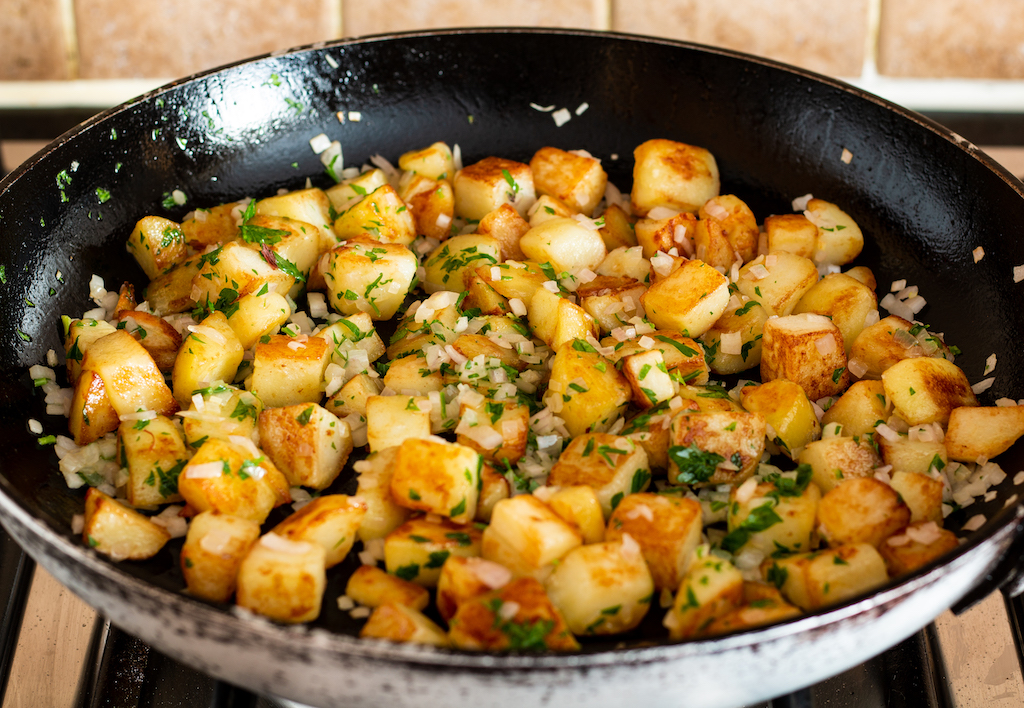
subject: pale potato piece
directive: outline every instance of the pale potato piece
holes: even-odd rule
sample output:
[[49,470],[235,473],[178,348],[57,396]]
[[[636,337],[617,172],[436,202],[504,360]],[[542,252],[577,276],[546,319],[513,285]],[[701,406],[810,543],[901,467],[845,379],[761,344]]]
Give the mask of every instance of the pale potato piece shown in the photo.
[[390,396],[372,395],[366,399],[366,409],[368,444],[371,452],[378,452],[390,447],[396,447],[408,439],[425,439],[431,435],[431,414],[417,404],[416,397],[404,395]]
[[694,260],[687,262],[668,276],[653,283],[641,299],[649,319],[659,328],[674,330],[688,337],[698,337],[705,333],[725,312],[730,296],[728,279],[712,267],[700,261]]
[[808,201],[805,216],[818,227],[816,248],[813,258],[816,263],[844,265],[856,258],[863,248],[864,240],[861,230],[854,220],[837,206],[829,202],[815,198]]
[[[465,433],[457,432],[457,443],[478,451],[486,461],[516,463],[525,453],[529,428],[529,407],[513,401],[498,401],[486,398],[474,407],[465,401],[461,403],[459,413],[460,420],[465,421],[467,426],[471,426]],[[497,445],[486,448],[469,435],[482,426],[495,431],[501,438]]]
[[259,292],[265,286],[270,291],[286,295],[295,283],[295,277],[271,264],[255,244],[250,245],[242,241],[232,241],[201,257],[202,265],[192,279],[188,297],[193,301],[187,306],[191,309],[196,303],[209,310],[219,306],[226,306],[242,295]]
[[228,322],[244,350],[250,349],[265,336],[275,334],[291,315],[291,309],[285,297],[269,290],[261,295],[259,292],[240,297],[234,304],[228,318]]
[[233,212],[240,213],[241,207],[239,202],[231,202],[208,208],[197,208],[194,217],[181,222],[181,229],[188,244],[197,251],[202,251],[209,246],[234,240],[239,237],[239,227]]
[[533,295],[528,308],[528,320],[534,336],[544,341],[550,348],[557,349],[566,343],[576,339],[584,340],[589,336],[597,336],[598,328],[593,318],[580,306],[541,287]]
[[118,429],[119,458],[128,470],[127,498],[130,504],[137,507],[151,506],[178,501],[182,498],[177,490],[178,476],[189,458],[182,435],[171,420],[163,415],[150,420],[128,421],[122,422]]
[[635,238],[638,245],[642,247],[643,256],[647,259],[653,258],[658,252],[667,253],[674,248],[685,253],[692,253],[695,246],[695,239],[697,220],[693,214],[683,212],[667,218],[661,219],[640,218],[634,225]]
[[399,446],[393,462],[394,469],[389,486],[395,501],[406,508],[438,514],[460,524],[468,523],[474,518],[478,499],[480,476],[483,458],[472,449],[456,443],[412,438],[403,441]]
[[116,561],[125,560],[143,560],[155,556],[170,538],[170,534],[162,527],[154,523],[147,517],[115,500],[94,487],[90,487],[86,493],[82,542],[88,546]]
[[633,401],[641,410],[646,410],[671,399],[678,393],[680,383],[670,375],[662,352],[657,349],[650,350],[624,357],[622,370],[631,386]]
[[579,532],[585,544],[603,542],[605,535],[605,518],[595,489],[588,485],[573,485],[564,487],[555,487],[556,491],[546,497],[546,502],[554,512]]
[[500,248],[502,261],[511,259],[519,261],[526,259],[519,245],[520,238],[531,229],[531,225],[518,214],[514,208],[507,204],[501,206],[483,217],[477,227],[477,233],[492,237],[498,241]]
[[604,430],[611,426],[624,410],[631,397],[631,392],[627,379],[615,368],[614,363],[600,355],[584,342],[578,347],[575,340],[560,345],[551,361],[551,376],[548,389],[543,399],[546,405],[551,406],[556,397],[561,399],[560,414],[570,435],[577,436],[589,431]]
[[646,454],[643,448],[629,438],[603,433],[587,433],[575,437],[564,450],[553,467],[548,479],[548,485],[562,487],[585,485],[593,488],[605,517],[609,517],[618,504],[627,496],[646,490],[649,485],[651,476]]
[[[381,168],[373,168],[353,178],[343,180],[325,191],[335,212],[339,214],[358,203],[367,195],[388,183],[387,177]],[[324,250],[336,245],[333,240],[324,246]]]
[[554,196],[582,214],[590,216],[604,196],[607,175],[601,166],[600,160],[551,147],[544,147],[537,151],[529,162],[537,194]]
[[954,408],[950,413],[945,440],[945,446],[951,459],[964,462],[971,462],[980,457],[991,459],[1006,451],[1024,434],[1024,406],[1001,406],[999,407],[964,407]]
[[[885,563],[890,576],[895,577],[913,572],[943,555],[956,549],[960,543],[955,534],[950,531],[936,527],[933,522],[922,521],[910,525],[900,533],[890,536],[878,549]],[[933,540],[924,541],[911,538],[916,530],[924,538],[933,537]]]
[[374,638],[400,642],[416,643],[437,646],[449,646],[449,641],[445,632],[431,620],[417,610],[406,605],[388,602],[378,606],[360,631],[360,638]]
[[279,622],[298,623],[311,621],[319,616],[326,578],[323,547],[316,543],[283,539],[272,532],[264,536],[252,546],[240,566],[237,579],[236,602],[239,606]]
[[581,534],[536,497],[529,495],[520,495],[500,501],[494,506],[491,523],[483,531],[481,554],[483,558],[504,565],[517,577],[528,577],[544,581],[553,570],[556,562],[572,549],[582,544]]
[[744,263],[753,259],[756,255],[759,236],[759,231],[755,215],[744,202],[734,195],[720,195],[708,200],[699,210],[699,216],[701,220],[713,219],[719,223],[736,254]]
[[700,260],[712,266],[727,269],[739,259],[730,242],[722,225],[716,219],[702,219],[697,222],[694,234],[695,257]]
[[806,394],[799,384],[785,379],[776,379],[758,386],[745,386],[741,391],[741,399],[743,407],[750,412],[761,414],[774,434],[768,436],[791,459],[797,459],[804,447],[821,436],[821,428],[813,407]]
[[448,621],[455,615],[458,608],[465,601],[485,594],[508,583],[513,577],[511,571],[499,564],[477,557],[467,557],[451,555],[443,564],[437,586],[436,604],[438,611],[442,618]]
[[327,343],[324,339],[302,335],[297,338],[273,334],[268,341],[256,344],[253,362],[253,373],[247,384],[250,391],[261,399],[266,407],[270,408],[317,402],[323,397],[320,385],[330,354]]
[[188,505],[198,512],[213,510],[262,523],[273,508],[291,500],[288,482],[272,463],[263,456],[254,454],[259,450],[224,440],[212,439],[204,443],[189,461],[179,477],[178,488]]
[[75,384],[81,372],[84,355],[92,343],[102,337],[115,331],[115,326],[103,320],[87,319],[72,319],[64,317],[62,321],[64,329],[66,366],[69,384]]
[[201,321],[184,340],[175,361],[172,374],[173,391],[174,397],[181,406],[187,405],[196,391],[216,381],[232,381],[243,358],[244,352],[242,345],[223,312],[215,311]]
[[597,231],[586,228],[573,218],[555,218],[533,227],[520,238],[519,247],[528,259],[540,263],[550,263],[559,274],[564,271],[573,272],[586,268],[592,270],[597,268],[607,255],[604,242]]
[[332,309],[343,315],[353,315],[359,312],[366,312],[375,320],[386,320],[394,316],[412,285],[419,263],[414,254],[404,245],[396,243],[384,243],[362,237],[354,237],[331,250],[327,256],[327,266],[324,277],[328,292],[327,300]]
[[721,411],[694,413],[685,409],[672,418],[670,432],[669,463],[668,478],[671,483],[701,486],[724,484],[739,484],[755,473],[764,450],[766,429],[765,418],[757,412]]
[[151,280],[145,289],[145,299],[149,304],[153,313],[159,316],[182,312],[194,308],[196,303],[192,298],[192,281],[209,257],[205,255],[197,255],[181,261],[164,273]]
[[928,350],[920,344],[912,344],[909,340],[920,337],[924,328],[894,315],[890,315],[871,326],[865,327],[855,339],[851,348],[849,358],[858,361],[861,367],[867,369],[861,378],[868,379],[880,379],[883,372],[896,363],[905,359],[930,356],[943,357],[952,361],[953,356],[939,337],[930,336],[923,338]]
[[854,342],[865,326],[866,319],[869,314],[877,310],[877,299],[874,292],[866,286],[848,275],[840,273],[833,273],[825,276],[802,297],[793,310],[793,315],[807,312],[828,316],[842,333],[846,352],[849,357]]
[[454,214],[454,195],[450,182],[443,180],[435,180],[425,176],[415,175],[401,189],[399,196],[406,203],[415,223],[413,232],[442,241],[452,235],[452,225]]
[[403,153],[399,158],[398,165],[401,170],[414,172],[434,180],[452,180],[455,175],[454,161],[452,151],[446,143],[438,141],[424,148]]
[[870,443],[850,436],[839,436],[809,442],[800,453],[798,459],[799,463],[810,465],[813,471],[812,480],[823,493],[827,493],[844,480],[873,475],[875,468],[882,466],[882,461]]
[[799,301],[819,279],[817,268],[811,260],[785,251],[764,256],[759,256],[745,265],[740,270],[740,276],[736,284],[741,294],[759,302],[769,314],[781,317],[791,314]]
[[616,362],[631,355],[651,351],[658,351],[663,358],[667,368],[675,381],[680,382],[681,388],[689,384],[698,385],[707,384],[709,377],[708,365],[705,360],[706,353],[704,348],[696,341],[671,330],[658,330],[647,335],[643,335],[619,342],[613,337],[606,337],[601,344],[614,350],[607,355],[609,359]]
[[807,313],[798,315],[771,318],[764,323],[760,372],[763,381],[767,382],[779,379],[787,379],[801,385],[809,400],[816,400],[828,396],[838,395],[848,387],[850,380],[842,334],[838,327],[825,316]]
[[580,285],[576,292],[582,306],[606,334],[616,328],[627,325],[628,319],[639,315],[638,306],[642,295],[647,287],[641,282],[632,278],[608,276],[597,276],[594,280]]
[[367,511],[367,504],[358,498],[340,494],[333,494],[314,498],[274,527],[273,532],[283,538],[295,541],[306,541],[319,544],[324,548],[326,567],[330,568],[343,560],[348,554],[356,538],[356,533]]
[[453,523],[447,520],[433,521],[423,518],[413,518],[387,535],[384,546],[385,564],[388,572],[402,579],[427,587],[437,586],[442,568],[448,558],[453,556],[478,557],[481,551],[481,532],[474,525]]
[[850,436],[863,436],[873,432],[879,421],[886,422],[892,413],[892,404],[886,396],[881,381],[871,380],[864,380],[853,383],[847,390],[824,414],[821,420],[822,425],[837,423],[842,426],[842,434]]
[[253,437],[263,405],[260,399],[251,393],[216,381],[210,386],[196,391],[202,398],[200,411],[194,399],[190,403],[188,411],[183,413],[183,427],[185,442],[193,449],[197,449],[209,439],[229,440],[232,436]]
[[677,590],[689,566],[693,553],[701,541],[702,525],[701,503],[689,498],[679,498],[650,493],[635,493],[625,497],[609,517],[605,541],[620,541],[626,533],[638,544],[649,569],[656,590]]
[[814,257],[817,245],[818,228],[802,214],[786,214],[766,217],[764,221],[764,230],[767,236],[768,254],[786,252],[809,259]]
[[911,425],[925,424],[936,422],[945,425],[954,409],[964,406],[978,406],[978,401],[963,371],[953,363],[943,358],[923,358],[903,359],[882,372],[882,380],[886,395],[892,402],[897,414]]
[[[767,312],[757,301],[741,298],[747,301],[728,306],[725,312],[702,337],[710,370],[718,374],[735,374],[759,365],[762,351],[763,327],[768,318]],[[698,384],[707,382],[693,381]]]
[[146,216],[136,223],[127,241],[127,247],[150,280],[164,273],[186,257],[185,237],[179,224],[166,218],[155,216]]
[[710,554],[708,546],[701,546],[695,550],[691,564],[679,588],[672,606],[663,622],[670,634],[670,638],[676,640],[699,636],[715,619],[725,616],[742,605],[744,584],[741,572],[727,560]]
[[393,463],[397,452],[397,447],[390,447],[378,452],[372,452],[364,461],[357,463],[358,481],[357,498],[366,504],[367,510],[358,530],[358,538],[364,543],[383,538],[406,521],[411,515],[411,511],[395,503],[391,493],[391,481],[394,471]]
[[178,409],[178,405],[161,372],[148,352],[126,330],[117,330],[92,342],[82,359],[82,372],[91,371],[96,373],[102,380],[110,404],[119,416],[152,409],[161,415],[172,416]]
[[941,479],[935,479],[927,475],[912,472],[896,471],[891,475],[891,486],[911,511],[910,523],[914,523],[932,521],[941,526],[943,519],[942,506],[944,485]]
[[457,292],[464,290],[466,284],[464,278],[481,266],[488,267],[496,265],[500,261],[501,249],[499,242],[494,237],[474,234],[452,236],[441,244],[424,259],[425,276],[423,286],[427,294],[445,290]]
[[497,157],[488,157],[478,162],[467,166],[456,174],[454,179],[455,201],[455,214],[469,220],[479,220],[505,203],[512,205],[520,215],[524,216],[536,199],[533,176],[529,165]]
[[911,440],[905,436],[900,436],[897,440],[891,441],[880,435],[876,435],[876,441],[880,454],[885,464],[892,466],[893,471],[899,471],[928,474],[932,466],[941,471],[949,460],[946,447],[942,442],[933,441]]
[[[498,271],[493,270],[495,266],[479,266],[476,272],[483,282],[489,285],[502,296],[510,300],[514,298],[521,300],[528,308],[536,291],[542,288],[544,283],[550,279],[538,263],[511,261],[497,265]],[[493,278],[496,273],[499,277]]]
[[643,255],[641,246],[622,246],[609,250],[608,255],[595,272],[600,275],[615,277],[628,277],[643,283],[650,283],[651,267],[650,262]]
[[810,479],[810,471],[805,467],[798,469],[796,477],[777,474],[769,475],[748,494],[741,497],[736,487],[730,493],[727,520],[729,533],[722,542],[722,548],[737,555],[744,549],[754,549],[767,556],[782,553],[803,552],[812,549],[816,517],[822,497],[821,492]]
[[570,218],[578,212],[560,200],[549,195],[541,195],[528,210],[526,215],[529,219],[528,223],[530,227],[534,227],[554,218]]
[[283,216],[275,216],[257,215],[248,220],[241,228],[243,239],[251,239],[250,233],[255,232],[261,246],[261,252],[266,258],[266,251],[273,252],[275,265],[280,257],[292,263],[305,278],[317,262],[320,252],[320,232],[314,224]]
[[118,328],[124,328],[148,351],[161,371],[165,373],[172,371],[178,352],[182,343],[182,337],[168,322],[154,315],[140,311],[130,310],[118,314]]
[[819,530],[823,538],[831,546],[866,543],[877,547],[888,537],[911,522],[911,511],[893,488],[873,477],[861,477],[844,481],[822,497],[818,509]]
[[228,602],[235,591],[238,571],[242,561],[260,535],[260,526],[255,521],[213,511],[207,511],[194,516],[191,520],[181,554],[181,568],[190,595],[217,602]]
[[368,238],[379,242],[407,246],[415,239],[417,232],[416,223],[407,205],[391,185],[385,183],[361,200],[349,207],[334,220],[333,233],[338,241],[347,241],[354,238]]
[[69,431],[74,438],[75,444],[83,446],[98,440],[108,433],[117,430],[119,423],[118,413],[113,407],[107,395],[105,385],[99,375],[92,371],[86,371],[78,378],[72,400],[69,421]]
[[498,502],[511,496],[511,485],[504,475],[498,472],[489,464],[485,462],[481,472],[481,485],[475,518],[477,522],[490,523],[494,507]]
[[888,580],[885,562],[873,545],[865,543],[845,545],[832,549],[768,560],[764,562],[765,575],[780,588],[785,598],[805,611],[809,611],[836,604],[873,590],[885,584]]
[[361,565],[350,576],[346,585],[345,594],[360,605],[368,607],[377,607],[384,604],[391,603],[407,606],[420,611],[424,610],[430,601],[429,593],[424,587],[397,577],[373,565]]
[[634,150],[633,187],[631,197],[633,212],[643,216],[655,207],[660,206],[684,211],[695,212],[708,200],[718,195],[720,186],[719,172],[714,156],[706,149],[664,139],[653,139],[643,143]]
[[304,486],[319,490],[327,488],[339,475],[353,448],[349,425],[315,403],[305,403],[285,407],[265,409],[259,415],[260,445],[293,486]]
[[284,217],[307,223],[315,227],[318,232],[318,251],[325,251],[336,243],[335,239],[330,227],[330,201],[324,191],[318,188],[309,188],[261,199],[256,204],[255,210],[257,215]]

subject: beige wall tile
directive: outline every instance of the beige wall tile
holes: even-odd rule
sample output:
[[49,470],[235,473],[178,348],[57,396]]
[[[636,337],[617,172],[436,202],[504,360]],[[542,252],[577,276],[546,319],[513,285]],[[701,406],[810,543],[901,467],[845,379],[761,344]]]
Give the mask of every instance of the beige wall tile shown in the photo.
[[759,55],[835,76],[859,76],[862,71],[867,30],[868,0],[731,0],[727,2],[706,0],[615,0],[613,15],[614,30],[693,41]]
[[292,2],[268,0],[75,0],[81,78],[178,77],[257,54],[331,38],[340,28],[337,0],[299,0]]
[[879,41],[879,72],[887,75],[911,77],[1024,78],[1024,5],[1018,0],[883,0]]
[[343,10],[344,32],[346,36],[352,36],[419,29],[472,26],[532,26],[590,28],[594,24],[593,0],[391,0],[387,2],[373,2],[369,0],[344,0]]
[[0,0],[0,80],[40,80],[69,78],[64,43],[59,0]]

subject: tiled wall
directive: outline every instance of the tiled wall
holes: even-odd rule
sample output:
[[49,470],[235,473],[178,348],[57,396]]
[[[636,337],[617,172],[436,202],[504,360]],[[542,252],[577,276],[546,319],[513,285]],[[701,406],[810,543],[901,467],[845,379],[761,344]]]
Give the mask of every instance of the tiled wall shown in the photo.
[[1024,2],[1018,0],[630,0],[291,0],[0,0],[0,81],[132,78],[173,78],[255,54],[324,39],[412,29],[481,25],[549,26],[606,29],[684,39],[752,52],[841,77],[860,77],[868,58],[883,76],[1024,79]]

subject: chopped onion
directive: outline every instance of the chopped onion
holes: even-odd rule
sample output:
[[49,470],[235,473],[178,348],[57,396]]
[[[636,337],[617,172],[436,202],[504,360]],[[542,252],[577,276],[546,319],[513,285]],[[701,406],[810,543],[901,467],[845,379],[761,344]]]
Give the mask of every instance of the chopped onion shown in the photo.
[[745,504],[752,499],[756,491],[758,484],[757,478],[752,477],[748,479],[736,489],[735,498],[736,501],[741,504]]
[[185,469],[185,477],[188,479],[209,479],[221,477],[223,473],[224,465],[222,461],[214,461],[210,462],[197,464],[190,464]]
[[308,553],[314,550],[313,544],[303,541],[294,541],[278,535],[272,532],[269,532],[261,537],[259,543],[263,546],[271,550],[293,555],[299,555]]
[[720,339],[722,353],[732,355],[741,355],[742,351],[743,341],[742,332],[739,331],[735,332],[725,332],[721,334]]
[[835,352],[837,348],[835,339],[831,334],[827,334],[815,340],[815,346],[820,355],[827,356]]
[[657,206],[648,211],[647,218],[656,221],[667,220],[676,216],[680,213],[678,210],[663,206]]
[[792,208],[794,212],[802,212],[806,210],[809,202],[814,196],[810,193],[800,196],[792,200]]
[[888,425],[884,423],[880,423],[875,429],[883,438],[890,442],[895,442],[899,440],[899,433],[894,430]]
[[994,377],[988,377],[971,386],[972,390],[976,394],[980,394],[987,390],[993,385],[994,381]]
[[977,514],[964,523],[962,527],[961,527],[963,531],[974,531],[982,527],[987,520],[984,514]]

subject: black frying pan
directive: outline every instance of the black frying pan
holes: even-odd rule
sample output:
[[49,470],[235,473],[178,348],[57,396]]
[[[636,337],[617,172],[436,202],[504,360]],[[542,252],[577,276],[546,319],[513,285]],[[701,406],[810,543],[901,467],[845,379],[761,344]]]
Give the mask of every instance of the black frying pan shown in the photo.
[[[868,240],[861,262],[873,267],[881,287],[898,277],[918,285],[929,303],[920,316],[965,351],[957,361],[972,381],[980,380],[986,356],[997,353],[996,383],[981,400],[1021,396],[1024,368],[1022,286],[1012,283],[1012,266],[1024,263],[1024,244],[1012,236],[1024,219],[1024,187],[984,154],[932,122],[835,81],[753,57],[681,43],[588,32],[475,30],[394,36],[342,42],[266,57],[185,79],[100,115],[61,137],[0,183],[0,363],[0,435],[7,452],[0,461],[0,509],[5,527],[55,576],[120,625],[174,656],[234,683],[316,704],[347,705],[438,705],[471,700],[504,707],[546,700],[558,705],[617,705],[639,698],[652,705],[677,705],[688,696],[707,706],[752,702],[819,681],[893,645],[957,602],[969,603],[1000,585],[1014,586],[1023,514],[1011,478],[1022,466],[1024,451],[1019,445],[1001,458],[1010,475],[994,500],[949,517],[953,529],[978,512],[991,520],[954,554],[873,596],[777,626],[707,641],[668,644],[656,617],[619,643],[591,642],[576,656],[490,656],[358,641],[358,624],[334,607],[347,567],[331,576],[322,617],[310,629],[285,629],[182,596],[175,543],[148,562],[113,564],[82,547],[70,532],[70,518],[82,508],[82,492],[67,490],[50,449],[40,447],[25,426],[28,416],[43,421],[47,433],[66,433],[65,419],[48,417],[25,369],[62,347],[58,314],[89,310],[88,280],[96,272],[113,288],[126,277],[142,287],[144,278],[123,245],[136,219],[152,213],[178,218],[192,208],[301,186],[309,175],[320,186],[331,184],[307,141],[321,131],[342,142],[346,165],[359,165],[378,152],[389,158],[438,140],[460,145],[466,164],[491,154],[526,161],[538,147],[584,148],[602,159],[612,181],[625,191],[631,183],[632,149],[648,138],[664,137],[710,148],[718,160],[724,190],[744,198],[759,218],[789,211],[791,198],[810,192],[838,204],[858,221]],[[573,118],[561,127],[529,104],[570,109]],[[173,188],[187,193],[187,205],[161,206]],[[338,123],[340,110],[362,112],[362,121]],[[975,265],[971,251],[981,244],[987,255]],[[71,179],[61,191],[56,178],[64,169]],[[849,165],[840,160],[844,147],[854,155]]]

